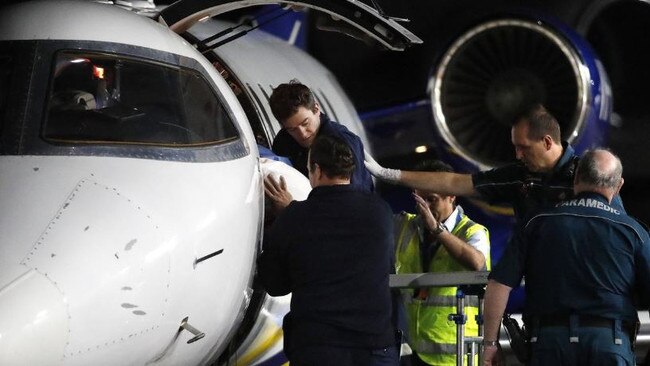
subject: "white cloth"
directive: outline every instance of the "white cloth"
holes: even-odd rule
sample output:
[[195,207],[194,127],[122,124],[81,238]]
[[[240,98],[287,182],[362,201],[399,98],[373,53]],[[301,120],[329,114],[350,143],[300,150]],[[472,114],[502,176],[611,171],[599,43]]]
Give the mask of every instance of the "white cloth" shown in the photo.
[[294,200],[301,201],[306,200],[311,190],[311,186],[308,179],[301,173],[292,167],[282,162],[265,158],[260,158],[261,167],[263,176],[271,175],[276,181],[279,181],[281,175],[284,178],[287,184],[287,190],[292,196]]

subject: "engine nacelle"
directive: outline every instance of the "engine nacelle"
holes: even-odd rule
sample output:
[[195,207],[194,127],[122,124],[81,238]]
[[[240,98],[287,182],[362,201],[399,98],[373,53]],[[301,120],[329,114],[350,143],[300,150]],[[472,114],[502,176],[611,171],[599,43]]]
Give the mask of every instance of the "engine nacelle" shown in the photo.
[[531,103],[543,103],[560,122],[563,140],[569,141],[579,151],[592,146],[600,146],[606,141],[609,118],[612,110],[611,91],[605,70],[588,44],[576,33],[564,25],[552,20],[518,16],[489,20],[475,26],[460,36],[443,55],[429,81],[429,91],[436,126],[442,141],[440,154],[443,159],[454,162],[463,170],[487,169],[513,161],[515,157],[510,140],[510,125],[522,108]]

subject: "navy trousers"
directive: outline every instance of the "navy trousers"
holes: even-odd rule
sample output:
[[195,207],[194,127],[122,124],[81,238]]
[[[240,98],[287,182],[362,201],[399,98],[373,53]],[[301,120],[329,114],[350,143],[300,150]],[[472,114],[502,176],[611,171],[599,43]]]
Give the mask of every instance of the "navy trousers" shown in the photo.
[[[536,342],[532,343],[530,366],[580,366],[584,365],[597,366],[636,366],[634,354],[628,334],[610,328],[596,327],[577,327],[571,335],[568,327],[543,327],[538,330]],[[578,342],[570,342],[570,336],[578,337]]]

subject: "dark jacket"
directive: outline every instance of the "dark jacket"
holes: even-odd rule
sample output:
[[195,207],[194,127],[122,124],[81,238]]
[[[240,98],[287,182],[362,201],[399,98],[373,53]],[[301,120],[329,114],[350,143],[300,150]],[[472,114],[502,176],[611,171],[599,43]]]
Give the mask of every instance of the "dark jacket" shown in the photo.
[[512,287],[519,285],[523,275],[526,279],[526,313],[528,317],[562,314],[590,315],[636,322],[637,314],[633,299],[638,296],[646,306],[650,298],[650,243],[647,230],[617,207],[609,204],[604,197],[596,193],[582,193],[573,199],[562,202],[554,208],[542,211],[527,222],[515,239],[491,274],[490,278]]
[[[318,135],[324,134],[330,136],[334,136],[343,139],[352,150],[355,161],[355,168],[352,175],[351,180],[352,185],[360,187],[364,190],[371,192],[374,190],[374,185],[370,174],[365,167],[364,162],[364,147],[360,138],[349,130],[343,125],[329,119],[326,114],[321,113],[320,118],[320,126],[318,131]],[[307,169],[308,149],[303,147],[294,140],[286,130],[282,129],[274,139],[272,147],[273,152],[281,156],[288,157],[292,164],[292,166],[306,176],[308,175]]]
[[386,203],[371,193],[362,191],[350,185],[314,187],[306,201],[292,202],[276,220],[270,230],[264,244],[264,249],[259,259],[259,273],[262,284],[270,295],[277,296],[292,293],[291,309],[284,322],[285,346],[289,350],[308,345],[333,345],[349,347],[380,348],[395,344],[395,333],[391,321],[391,297],[388,284],[393,250],[393,231],[392,212]]
[[480,193],[482,198],[492,204],[507,204],[512,206],[517,223],[522,224],[536,212],[541,209],[550,207],[563,200],[573,197],[573,179],[578,160],[572,147],[567,143],[563,143],[563,153],[559,161],[550,173],[538,173],[530,172],[523,163],[519,162],[490,170],[476,173],[472,176],[474,188]]

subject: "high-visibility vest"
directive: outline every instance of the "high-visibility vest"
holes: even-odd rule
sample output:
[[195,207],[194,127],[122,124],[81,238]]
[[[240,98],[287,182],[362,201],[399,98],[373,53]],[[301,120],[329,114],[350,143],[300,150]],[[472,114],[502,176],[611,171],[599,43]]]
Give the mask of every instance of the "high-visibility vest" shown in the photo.
[[[402,293],[407,313],[409,325],[409,343],[423,361],[431,365],[456,365],[456,323],[448,319],[449,315],[456,313],[456,299],[457,287],[430,287],[428,291],[428,297],[423,300],[413,298],[414,289],[405,289]],[[396,272],[400,274],[409,273],[434,272],[438,273],[462,271],[467,270],[450,255],[444,246],[440,245],[427,268],[422,270],[421,255],[419,245],[422,234],[417,215],[402,213],[396,216]],[[484,230],[489,239],[489,233],[485,227],[470,220],[459,207],[461,218],[450,233],[467,242],[478,230]],[[475,319],[478,314],[478,296],[465,296],[466,312],[465,336],[478,336],[478,326]],[[486,261],[486,270],[491,269],[491,262],[488,254]]]

